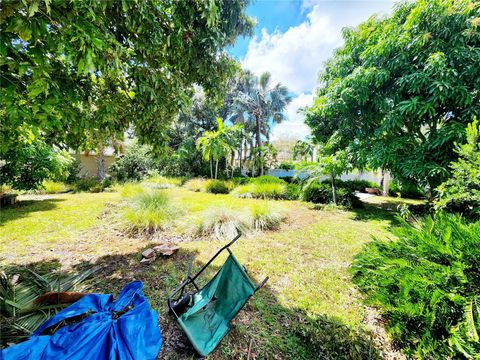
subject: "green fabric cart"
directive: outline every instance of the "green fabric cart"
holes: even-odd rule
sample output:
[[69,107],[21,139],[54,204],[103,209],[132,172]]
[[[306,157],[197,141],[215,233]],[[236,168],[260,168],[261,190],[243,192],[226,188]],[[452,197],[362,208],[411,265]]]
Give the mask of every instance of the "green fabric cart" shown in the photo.
[[[194,276],[190,276],[190,270],[185,281],[174,291],[168,299],[168,305],[170,310],[194,347],[200,355],[205,356],[214,350],[230,329],[230,322],[239,312],[254,293],[266,283],[267,277],[258,287],[249,277],[245,269],[238,261],[229,248],[241,235],[240,234],[228,244],[219,250],[211,260]],[[228,251],[229,255],[225,262],[213,278],[200,290],[195,282],[198,277],[215,259],[224,250]],[[190,285],[195,291],[190,293],[184,290]]]

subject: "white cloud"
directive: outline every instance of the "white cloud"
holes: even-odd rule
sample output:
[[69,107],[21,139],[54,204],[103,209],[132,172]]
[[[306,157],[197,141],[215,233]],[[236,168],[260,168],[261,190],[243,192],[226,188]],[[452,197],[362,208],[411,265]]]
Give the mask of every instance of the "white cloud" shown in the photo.
[[258,74],[268,71],[272,74],[273,80],[282,82],[293,92],[297,94],[312,91],[317,81],[317,74],[324,61],[332,55],[332,49],[341,44],[341,36],[338,30],[327,16],[323,16],[316,5],[307,16],[307,20],[296,27],[292,27],[283,33],[276,31],[270,34],[263,28],[261,38],[255,38],[250,41],[247,52],[242,63],[244,67]]
[[273,128],[272,135],[272,140],[283,139],[302,139],[310,134],[310,130],[303,120],[303,114],[299,113],[298,110],[304,107],[311,105],[313,101],[313,94],[307,94],[303,93],[293,99],[286,109],[286,113],[288,120],[277,125]]
[[354,26],[365,20],[374,13],[384,13],[390,11],[392,0],[374,1],[338,1],[304,0],[300,9],[306,14],[306,20],[297,26],[291,27],[286,32],[275,31],[271,33],[262,28],[261,37],[255,37],[250,41],[247,52],[242,62],[243,67],[251,70],[257,74],[267,71],[271,72],[273,81],[283,83],[295,94],[302,94],[292,102],[287,110],[288,120],[274,128],[273,138],[302,138],[309,133],[308,127],[304,124],[302,115],[295,112],[298,107],[305,106],[307,99],[312,102],[312,95],[306,95],[313,93],[317,83],[318,75],[325,61],[333,55],[333,50],[342,45],[341,28],[348,26]]

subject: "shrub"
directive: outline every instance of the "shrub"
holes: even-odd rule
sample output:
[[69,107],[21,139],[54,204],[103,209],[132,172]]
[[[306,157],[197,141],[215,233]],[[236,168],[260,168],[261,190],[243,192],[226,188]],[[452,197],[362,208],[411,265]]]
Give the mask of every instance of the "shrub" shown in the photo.
[[251,183],[260,184],[269,184],[273,183],[278,184],[285,184],[285,181],[279,178],[273,176],[267,175],[263,175],[265,176],[261,176],[254,178],[253,177],[250,181]]
[[130,231],[141,233],[152,233],[169,228],[174,220],[179,215],[179,210],[170,204],[167,194],[163,191],[147,191],[143,192],[138,192],[136,196],[131,197],[128,205],[129,207],[125,209],[124,216]]
[[467,126],[466,134],[467,142],[461,145],[456,144],[455,150],[460,157],[457,161],[450,164],[452,171],[452,178],[440,185],[437,189],[439,197],[436,202],[436,208],[459,213],[471,219],[480,220],[480,126],[476,120]]
[[191,191],[198,192],[205,191],[207,180],[206,180],[202,178],[193,178],[195,179],[191,179],[186,182],[185,181],[184,187]]
[[112,164],[109,169],[109,172],[115,180],[120,182],[133,181],[138,181],[143,179],[149,170],[155,169],[155,160],[149,147],[135,143],[132,143],[127,149],[126,153]]
[[7,151],[3,155],[3,159],[5,163],[1,166],[0,177],[0,183],[5,184],[9,184],[20,190],[30,190],[37,189],[45,179],[50,179],[57,181],[64,181],[68,176],[68,169],[73,159],[66,151],[59,151],[39,140],[35,140],[30,144],[24,144]]
[[242,185],[234,189],[233,194],[238,197],[245,198],[253,198],[276,199],[281,199],[285,198],[287,186],[281,183],[263,183],[251,183],[246,185]]
[[246,184],[250,182],[250,178],[246,177],[242,177],[238,176],[237,177],[233,177],[231,180],[234,184],[235,186],[242,185]]
[[412,182],[404,181],[402,182],[398,180],[394,179],[389,184],[389,192],[392,194],[396,194],[402,196],[400,197],[415,199],[420,199],[425,198],[425,192]]
[[285,194],[284,198],[288,200],[297,200],[300,198],[301,190],[300,186],[296,184],[292,183],[286,185]]
[[285,217],[280,213],[272,210],[269,206],[267,202],[263,203],[256,203],[251,206],[251,216],[252,228],[258,231],[273,230],[277,230],[280,226]]
[[405,348],[407,355],[422,358],[471,358],[480,353],[480,343],[475,335],[480,329],[480,320],[478,312],[478,287],[480,283],[480,222],[473,224],[467,224],[458,216],[439,212],[434,220],[430,217],[413,226],[404,222],[402,227],[392,229],[399,241],[383,241],[376,239],[365,248],[355,259],[352,266],[355,282],[366,295],[366,303],[383,309],[389,330],[398,343]]
[[74,185],[74,191],[79,192],[89,192],[96,193],[101,192],[104,190],[103,185],[99,181],[94,178],[83,178],[85,179],[80,179],[75,182]]
[[[301,192],[301,199],[308,202],[327,204],[333,202],[333,197],[331,185],[329,182],[312,182],[305,185]],[[362,203],[359,199],[351,190],[341,187],[337,187],[337,205],[342,206],[349,208],[357,208],[362,206]]]
[[205,188],[206,192],[216,194],[228,194],[233,188],[233,183],[229,181],[217,180],[208,180],[205,185]]
[[380,189],[379,185],[372,181],[364,180],[348,180],[344,181],[340,180],[337,180],[337,186],[348,189],[351,191],[354,191],[365,192],[365,188],[375,188]]
[[235,212],[231,209],[226,207],[212,207],[203,212],[201,216],[201,219],[198,223],[196,229],[196,235],[201,236],[213,236],[218,239],[231,239],[237,235],[238,231],[245,233],[249,231],[251,227],[251,220],[243,213]]
[[278,167],[280,169],[287,170],[291,170],[295,169],[295,165],[294,162],[290,161],[284,161],[280,163]]
[[47,194],[55,194],[59,193],[66,192],[69,190],[67,186],[64,183],[51,180],[44,180],[42,183],[43,192]]

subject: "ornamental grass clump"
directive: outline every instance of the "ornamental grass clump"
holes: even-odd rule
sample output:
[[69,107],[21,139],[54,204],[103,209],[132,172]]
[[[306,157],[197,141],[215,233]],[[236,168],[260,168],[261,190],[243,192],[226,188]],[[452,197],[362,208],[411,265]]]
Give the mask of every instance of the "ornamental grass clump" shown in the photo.
[[286,196],[287,188],[285,184],[279,183],[252,183],[244,185],[239,186],[233,190],[233,194],[238,197],[243,198],[252,198],[275,199],[284,199]]
[[285,218],[281,213],[274,210],[266,203],[256,203],[251,206],[250,212],[251,218],[252,228],[257,231],[278,230],[281,224]]
[[130,232],[141,233],[154,233],[158,231],[162,231],[170,228],[175,220],[181,212],[178,208],[172,205],[168,196],[164,191],[161,190],[157,191],[146,191],[131,198],[129,200],[124,211],[124,218],[127,224],[127,228]]
[[208,181],[202,178],[194,178],[189,180],[184,183],[183,187],[191,191],[198,192],[204,192]]
[[195,235],[205,237],[213,237],[220,240],[223,239],[231,239],[236,236],[238,232],[247,233],[251,228],[251,222],[248,216],[243,212],[234,211],[230,208],[224,206],[220,207],[213,207],[208,209],[202,213],[195,229]]
[[476,358],[480,352],[479,336],[480,332],[480,292],[480,222],[467,224],[459,215],[451,215],[439,212],[435,218],[429,217],[414,225],[403,222],[402,226],[392,230],[399,240],[383,241],[375,238],[355,259],[351,268],[354,275],[354,281],[366,295],[367,304],[382,309],[387,322],[387,326],[394,339],[409,357],[428,359],[445,359]]
[[183,183],[183,179],[178,177],[153,176],[148,178],[145,182],[148,186],[159,189],[164,189],[178,187],[182,185]]
[[50,180],[44,180],[42,183],[42,187],[41,192],[47,194],[55,194],[67,192],[69,189],[64,183],[56,181]]

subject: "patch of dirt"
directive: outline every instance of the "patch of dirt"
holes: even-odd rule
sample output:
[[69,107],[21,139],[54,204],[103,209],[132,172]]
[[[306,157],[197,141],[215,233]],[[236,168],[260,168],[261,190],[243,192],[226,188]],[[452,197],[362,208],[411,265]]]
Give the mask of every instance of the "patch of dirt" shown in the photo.
[[375,309],[370,307],[366,307],[366,313],[365,317],[363,321],[367,328],[371,331],[372,339],[376,346],[381,351],[383,359],[388,360],[407,360],[407,357],[403,354],[397,349],[395,349],[394,345],[390,339],[385,329],[385,322],[382,318],[379,312]]

